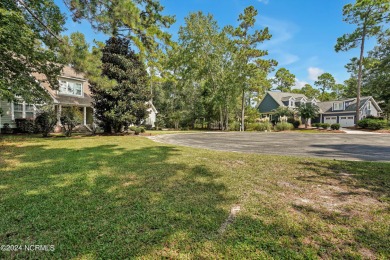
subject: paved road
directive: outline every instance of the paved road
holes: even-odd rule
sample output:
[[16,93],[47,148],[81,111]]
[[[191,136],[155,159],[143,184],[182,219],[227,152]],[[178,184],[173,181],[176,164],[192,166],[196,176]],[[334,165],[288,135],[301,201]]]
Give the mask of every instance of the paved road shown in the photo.
[[380,135],[364,134],[355,135],[343,134],[314,134],[292,133],[226,133],[208,132],[210,133],[182,134],[173,134],[154,136],[150,138],[158,142],[209,149],[250,153],[271,154],[327,158],[345,160],[368,161],[385,161],[390,162],[390,135],[384,134]]

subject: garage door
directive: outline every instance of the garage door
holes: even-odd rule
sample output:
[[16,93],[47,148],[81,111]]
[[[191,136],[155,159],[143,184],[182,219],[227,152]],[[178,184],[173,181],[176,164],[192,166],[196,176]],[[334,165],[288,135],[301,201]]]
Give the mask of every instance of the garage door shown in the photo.
[[335,116],[325,116],[324,119],[324,123],[333,124],[337,123],[337,117]]
[[340,123],[341,127],[351,127],[355,125],[354,120],[354,116],[340,116]]

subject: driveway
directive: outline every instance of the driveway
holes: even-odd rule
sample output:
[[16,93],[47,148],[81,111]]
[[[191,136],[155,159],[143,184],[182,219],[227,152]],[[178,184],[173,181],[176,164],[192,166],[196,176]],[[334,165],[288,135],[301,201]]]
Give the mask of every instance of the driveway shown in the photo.
[[385,161],[390,162],[390,135],[385,135],[361,134],[357,135],[341,134],[322,134],[288,133],[252,133],[247,132],[243,133],[236,132],[232,133],[208,132],[207,133],[185,134],[173,134],[154,136],[150,139],[164,143],[224,151],[251,153],[284,155],[308,157],[313,157],[345,160],[368,161]]

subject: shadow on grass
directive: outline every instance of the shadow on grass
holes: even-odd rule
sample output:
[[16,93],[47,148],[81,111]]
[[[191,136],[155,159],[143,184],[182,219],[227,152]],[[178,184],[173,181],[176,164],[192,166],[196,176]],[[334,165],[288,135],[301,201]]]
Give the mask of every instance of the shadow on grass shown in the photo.
[[374,145],[352,144],[335,144],[323,145],[315,144],[310,147],[320,148],[322,150],[311,151],[316,156],[325,157],[329,157],[329,156],[343,160],[343,159],[348,158],[360,160],[365,161],[385,161],[390,162],[390,147],[386,146]]
[[[216,235],[219,227],[226,217],[226,210],[221,209],[220,204],[232,200],[225,195],[225,186],[216,182],[217,174],[209,171],[205,166],[199,165],[191,166],[187,164],[170,161],[171,158],[177,156],[180,152],[174,148],[165,146],[144,147],[139,149],[131,150],[108,144],[78,149],[64,148],[51,148],[41,144],[27,147],[9,146],[2,151],[3,160],[0,170],[0,245],[55,245],[55,252],[0,252],[0,258],[8,257],[29,258],[43,257],[66,258],[76,257],[109,258],[129,258],[147,255],[157,249],[175,247],[182,242],[191,246],[191,241],[198,241]],[[12,160],[19,160],[22,164],[11,165]]]

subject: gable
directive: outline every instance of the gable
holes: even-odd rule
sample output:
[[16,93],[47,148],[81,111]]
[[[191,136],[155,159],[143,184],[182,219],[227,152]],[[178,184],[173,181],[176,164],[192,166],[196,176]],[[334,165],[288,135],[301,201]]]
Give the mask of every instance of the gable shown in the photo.
[[267,93],[266,95],[260,103],[258,107],[259,112],[262,113],[266,113],[270,112],[275,109],[277,109],[280,105]]

